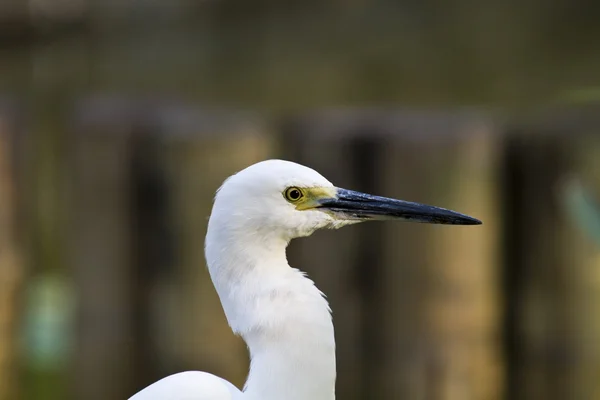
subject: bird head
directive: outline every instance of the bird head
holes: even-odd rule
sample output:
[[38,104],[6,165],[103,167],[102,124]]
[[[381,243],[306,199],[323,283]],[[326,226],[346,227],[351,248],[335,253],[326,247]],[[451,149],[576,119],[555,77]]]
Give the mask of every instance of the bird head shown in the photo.
[[227,216],[232,228],[263,235],[274,234],[287,240],[312,234],[315,230],[323,228],[339,228],[346,225],[373,220],[403,220],[439,224],[470,225],[482,224],[479,220],[453,211],[417,203],[387,198],[336,187],[324,177],[313,169],[292,162],[279,160],[267,160],[250,166],[227,179],[217,193],[213,209],[213,216]]

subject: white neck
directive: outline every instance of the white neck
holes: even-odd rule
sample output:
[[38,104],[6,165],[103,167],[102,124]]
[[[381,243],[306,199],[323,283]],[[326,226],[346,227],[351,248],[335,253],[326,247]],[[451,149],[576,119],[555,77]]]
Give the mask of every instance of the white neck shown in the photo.
[[250,373],[244,389],[244,398],[255,400],[334,400],[336,371],[334,331],[328,304],[314,284],[299,271],[288,266],[285,251],[288,242],[271,234],[254,232],[251,237],[241,236],[240,231],[225,228],[211,217],[206,240],[206,256],[211,277],[219,296],[229,323],[234,333],[241,335],[249,347],[251,359]]

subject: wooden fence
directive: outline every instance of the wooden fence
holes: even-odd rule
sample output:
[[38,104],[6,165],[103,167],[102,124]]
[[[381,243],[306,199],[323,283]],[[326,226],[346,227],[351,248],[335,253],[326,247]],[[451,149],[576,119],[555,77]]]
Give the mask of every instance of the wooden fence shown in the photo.
[[[600,351],[595,344],[600,336],[599,289],[598,249],[567,220],[557,198],[562,175],[576,173],[598,183],[600,140],[594,134],[600,127],[593,114],[574,114],[548,125],[550,117],[507,125],[481,113],[457,111],[377,110],[334,110],[287,118],[272,124],[244,111],[200,109],[176,102],[91,97],[68,111],[60,153],[67,157],[56,167],[66,193],[61,208],[64,250],[62,274],[72,279],[77,306],[75,336],[66,392],[74,399],[121,399],[165,375],[188,368],[211,371],[241,386],[246,376],[248,361],[244,343],[230,332],[204,265],[203,239],[214,192],[226,176],[264,158],[282,157],[312,166],[339,186],[452,208],[483,219],[484,225],[476,229],[412,224],[364,224],[293,241],[289,253],[291,264],[307,271],[329,298],[333,311],[338,349],[338,399],[532,399],[599,398]],[[17,349],[14,338],[0,341],[0,348]],[[25,248],[25,252],[43,252],[44,246]],[[28,236],[40,236],[39,230],[29,230]],[[0,369],[10,365],[0,356]],[[3,200],[2,207],[16,206]],[[2,314],[7,303],[2,296]]]
[[25,275],[23,260],[19,251],[21,243],[19,239],[19,224],[22,220],[19,214],[19,191],[16,155],[20,153],[19,139],[20,127],[17,109],[14,104],[0,101],[0,389],[0,400],[7,400],[16,398],[18,394],[18,356],[19,320],[18,316],[21,310],[21,292]]

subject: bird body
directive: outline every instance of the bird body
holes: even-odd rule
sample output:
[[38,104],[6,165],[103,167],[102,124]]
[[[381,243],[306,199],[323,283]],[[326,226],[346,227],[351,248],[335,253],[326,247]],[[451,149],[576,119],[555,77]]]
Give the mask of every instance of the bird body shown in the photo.
[[187,371],[174,374],[162,379],[133,396],[129,400],[246,400],[242,396],[242,392],[232,384],[225,380],[209,373],[197,371]]
[[360,193],[337,188],[317,172],[305,166],[281,160],[269,160],[252,165],[227,179],[217,193],[209,221],[205,245],[205,251],[209,272],[231,329],[247,343],[251,358],[250,370],[243,392],[221,378],[202,372],[185,372],[164,378],[133,396],[131,400],[334,400],[336,372],[334,330],[328,303],[322,293],[304,273],[288,265],[285,249],[292,238],[307,236],[322,228],[337,228],[371,219],[411,219],[426,222],[461,224],[477,224],[477,220],[448,210]]

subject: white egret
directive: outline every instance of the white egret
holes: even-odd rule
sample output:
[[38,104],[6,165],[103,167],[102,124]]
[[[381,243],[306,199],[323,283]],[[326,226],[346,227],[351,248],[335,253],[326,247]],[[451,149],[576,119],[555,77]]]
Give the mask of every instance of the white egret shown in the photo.
[[205,245],[205,253],[209,271],[231,329],[245,340],[251,356],[250,371],[243,392],[223,379],[207,373],[193,371],[176,374],[160,380],[133,396],[130,400],[335,400],[336,366],[334,332],[329,306],[323,295],[305,274],[289,266],[286,257],[286,248],[291,239],[306,236],[321,228],[334,228],[369,220],[395,219],[444,224],[473,225],[482,223],[477,219],[445,209],[337,188],[313,169],[289,161],[267,160],[253,165],[228,178],[217,192],[209,222]]

